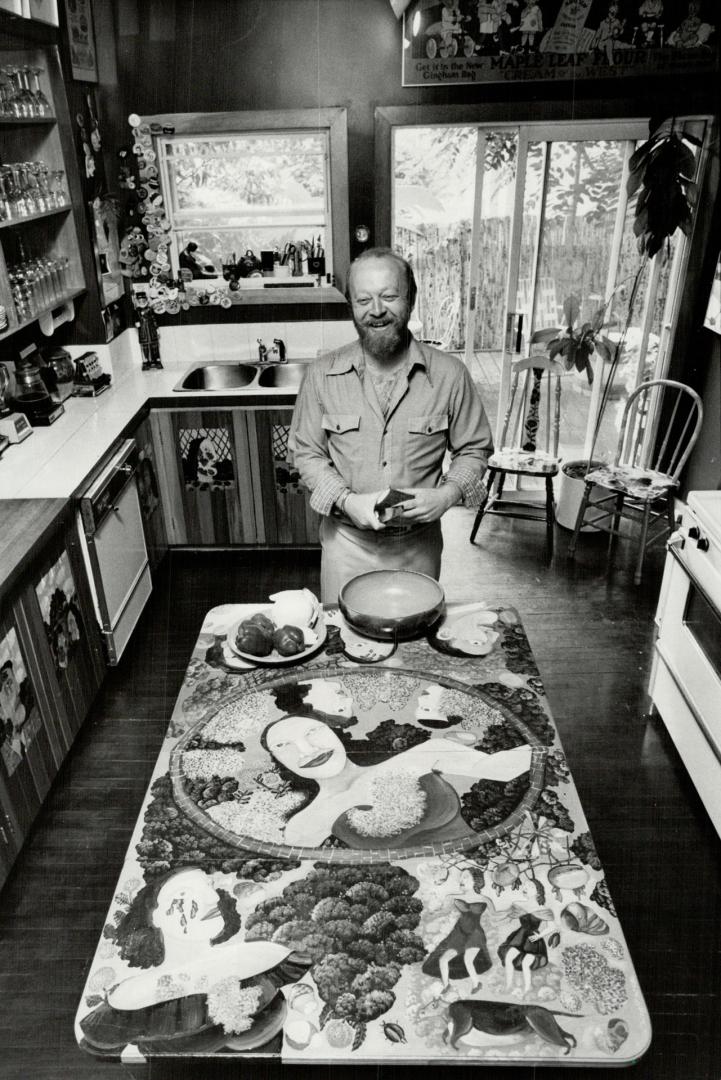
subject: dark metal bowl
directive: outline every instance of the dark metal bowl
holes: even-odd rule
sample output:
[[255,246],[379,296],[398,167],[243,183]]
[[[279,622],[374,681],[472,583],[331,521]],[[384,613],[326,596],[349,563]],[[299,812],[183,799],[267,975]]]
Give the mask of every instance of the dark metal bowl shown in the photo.
[[359,575],[346,582],[339,594],[339,608],[350,626],[359,633],[378,640],[408,640],[424,633],[437,621],[444,609],[445,595],[438,581],[422,573],[404,570],[376,570]]

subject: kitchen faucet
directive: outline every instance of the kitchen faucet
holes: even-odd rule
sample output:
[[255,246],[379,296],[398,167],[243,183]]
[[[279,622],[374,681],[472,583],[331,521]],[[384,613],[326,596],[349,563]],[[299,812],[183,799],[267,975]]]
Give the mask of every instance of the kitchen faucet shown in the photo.
[[279,363],[286,363],[286,346],[283,340],[276,337],[273,341],[273,345],[270,351],[271,358],[275,354]]
[[285,363],[287,353],[286,346],[283,340],[279,338],[273,338],[273,344],[269,349],[264,343],[262,339],[258,338],[258,362],[261,364],[272,363]]

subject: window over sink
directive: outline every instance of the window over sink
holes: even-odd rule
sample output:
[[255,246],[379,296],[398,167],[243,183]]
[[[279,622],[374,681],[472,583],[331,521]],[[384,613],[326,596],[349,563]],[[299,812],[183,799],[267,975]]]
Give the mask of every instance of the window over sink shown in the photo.
[[[145,186],[145,224],[150,252],[149,281],[135,284],[154,293],[154,279],[183,276],[190,304],[219,304],[226,308],[255,304],[314,304],[344,301],[342,294],[349,260],[346,109],[334,109],[157,115],[132,118],[136,152],[143,161],[144,171],[151,174]],[[158,250],[158,239],[163,250],[153,261],[152,252]]]
[[[188,244],[196,244],[210,265],[206,276],[229,276],[237,266],[243,273],[242,281],[254,273],[276,273],[283,280],[290,275],[312,285],[318,277],[326,278],[326,243],[332,234],[328,131],[271,132],[265,131],[240,135],[192,136],[163,136],[159,141],[159,165],[166,197],[174,252],[179,261]],[[261,254],[271,255],[271,266],[263,266]]]

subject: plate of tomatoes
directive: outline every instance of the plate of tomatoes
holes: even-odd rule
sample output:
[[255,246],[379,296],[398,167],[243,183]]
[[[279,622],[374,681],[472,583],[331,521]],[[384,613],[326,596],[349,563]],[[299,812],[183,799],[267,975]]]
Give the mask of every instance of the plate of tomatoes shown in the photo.
[[278,627],[272,617],[272,607],[264,606],[233,624],[228,631],[227,642],[232,652],[242,659],[261,666],[277,666],[301,663],[320,649],[326,640],[327,630],[321,612],[312,626],[299,626],[288,623]]

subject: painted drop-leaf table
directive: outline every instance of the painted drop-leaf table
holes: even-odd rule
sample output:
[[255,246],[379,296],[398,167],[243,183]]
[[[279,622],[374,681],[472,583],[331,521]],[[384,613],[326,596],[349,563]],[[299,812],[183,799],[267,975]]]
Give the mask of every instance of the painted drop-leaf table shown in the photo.
[[622,1065],[636,1062],[650,1042],[650,1022],[623,934],[518,614],[476,605],[452,606],[431,638],[391,646],[357,637],[334,608],[325,612],[327,636],[318,651],[296,666],[257,667],[240,660],[227,643],[227,631],[255,606],[227,605],[210,610],[204,621],[136,826],[78,1011],[75,1030],[80,1044],[93,1054],[133,1061],[160,1055],[268,1056],[287,1062],[419,1062]]

